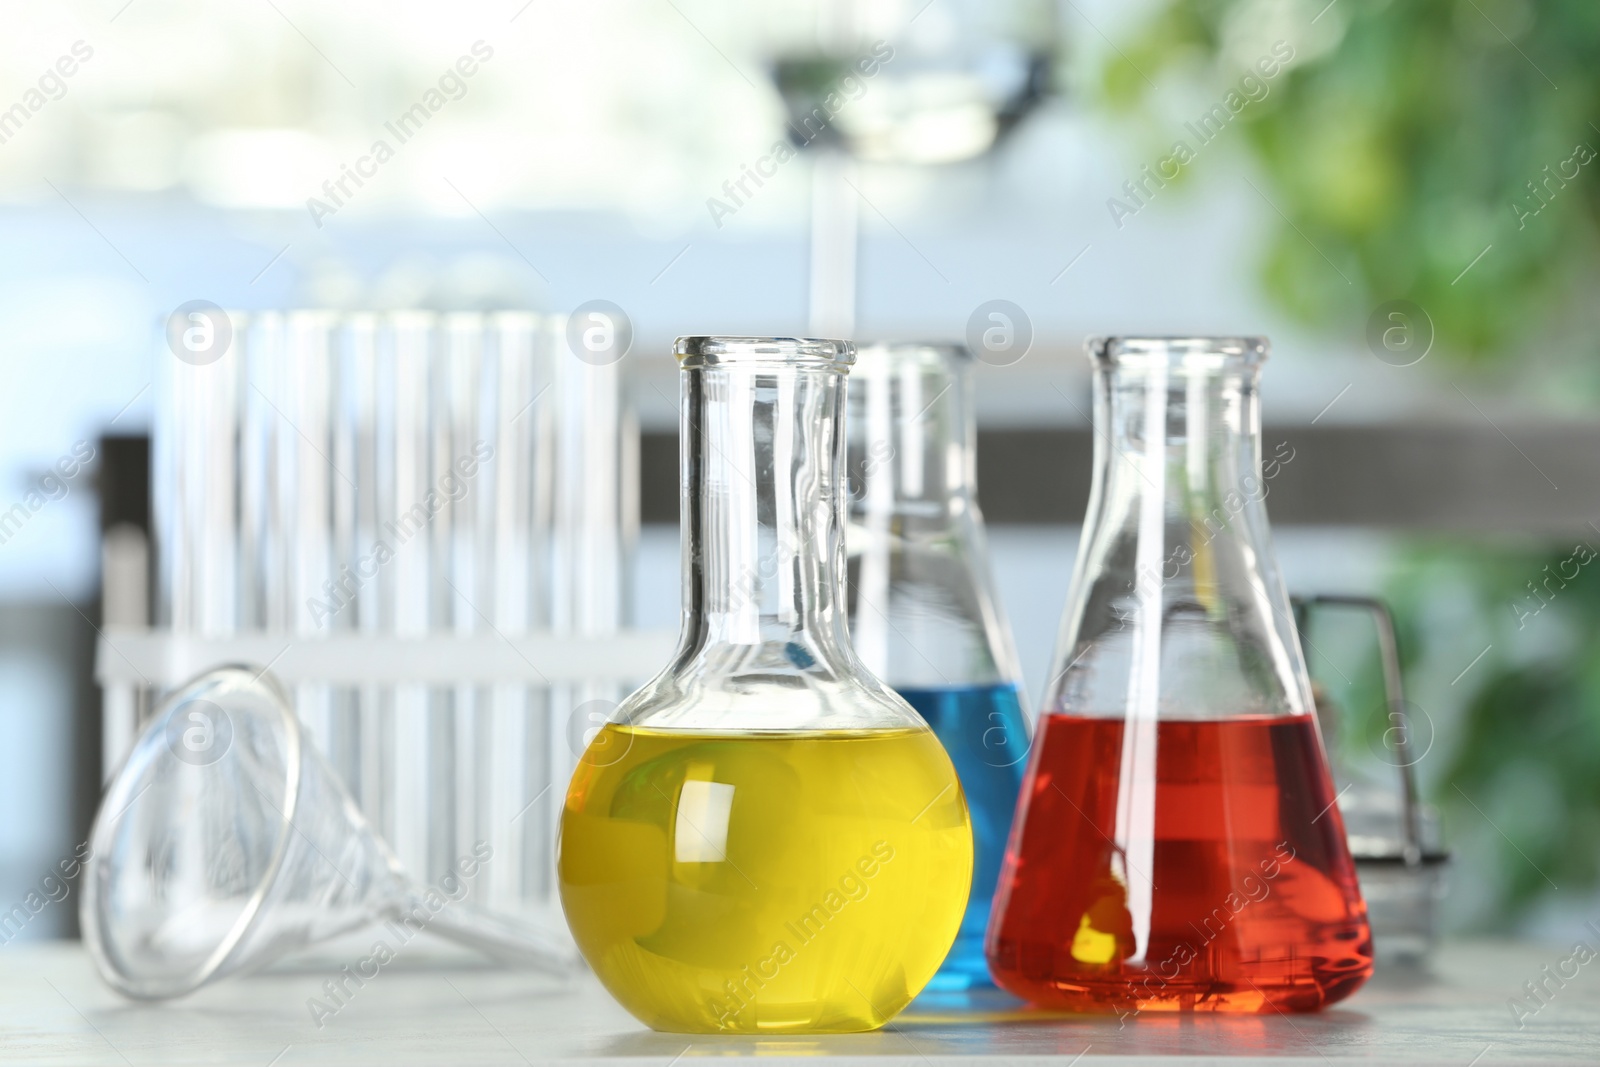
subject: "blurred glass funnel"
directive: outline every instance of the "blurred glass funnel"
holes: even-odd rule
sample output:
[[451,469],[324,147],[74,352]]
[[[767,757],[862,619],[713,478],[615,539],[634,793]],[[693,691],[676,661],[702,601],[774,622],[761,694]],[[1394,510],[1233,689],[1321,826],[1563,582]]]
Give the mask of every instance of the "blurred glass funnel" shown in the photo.
[[566,975],[576,967],[575,952],[551,939],[458,902],[478,866],[493,853],[481,845],[433,889],[418,888],[364,818],[330,766],[308,741],[282,689],[263,670],[233,666],[211,670],[176,690],[156,712],[104,797],[92,830],[81,905],[83,936],[102,975],[111,986],[132,998],[157,999],[184,995],[222,976],[257,968],[291,951],[386,918],[411,931],[426,929],[483,951],[504,962]]

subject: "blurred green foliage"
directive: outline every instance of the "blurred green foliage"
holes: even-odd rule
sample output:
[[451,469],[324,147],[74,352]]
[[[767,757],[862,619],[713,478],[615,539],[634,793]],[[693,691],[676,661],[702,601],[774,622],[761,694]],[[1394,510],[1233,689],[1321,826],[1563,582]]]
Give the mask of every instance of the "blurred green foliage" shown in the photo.
[[[1172,0],[1115,51],[1101,78],[1106,102],[1128,114],[1151,101],[1151,83],[1196,67],[1219,88],[1235,82],[1255,56],[1228,45],[1277,10],[1283,36],[1305,60],[1273,80],[1269,97],[1241,113],[1240,131],[1271,182],[1272,200],[1289,219],[1276,227],[1264,264],[1264,285],[1282,306],[1308,324],[1347,327],[1380,301],[1405,297],[1428,309],[1446,357],[1482,362],[1507,354],[1534,324],[1552,325],[1583,311],[1596,264],[1600,160],[1571,165],[1576,145],[1600,148],[1600,2],[1571,0],[1340,0],[1316,18],[1324,0]],[[1332,34],[1336,43],[1319,55],[1316,43]],[[1494,248],[1462,277],[1462,272],[1490,244]]]
[[[1189,93],[1173,127],[1171,97],[1153,88],[1190,77],[1220,95],[1239,80],[1256,54],[1248,43],[1281,35],[1295,47],[1300,61],[1271,81],[1269,95],[1240,112],[1237,144],[1248,149],[1267,181],[1262,190],[1285,218],[1274,226],[1263,263],[1263,286],[1279,305],[1309,325],[1354,335],[1377,302],[1408,298],[1429,311],[1438,337],[1434,358],[1478,366],[1513,363],[1556,346],[1595,383],[1593,288],[1600,252],[1600,2],[1584,0],[1169,0],[1114,49],[1099,81],[1106,104],[1128,119],[1142,116],[1162,150],[1215,99]],[[1439,700],[1463,704],[1426,775],[1457,846],[1470,841],[1480,867],[1457,875],[1492,884],[1479,897],[1476,925],[1508,925],[1554,891],[1591,893],[1600,882],[1600,657],[1591,653],[1600,628],[1600,560],[1561,581],[1575,550],[1570,540],[1548,552],[1466,546],[1458,541],[1413,546],[1389,590],[1409,668],[1454,656],[1466,667],[1460,635],[1480,632],[1490,649],[1458,684],[1435,686]],[[1365,708],[1368,741],[1387,728],[1375,656],[1349,693]],[[1445,588],[1463,598],[1441,619],[1438,598]]]
[[[1457,630],[1440,624],[1447,620],[1481,634],[1489,649],[1459,683],[1467,691],[1464,708],[1440,746],[1448,762],[1435,778],[1435,796],[1459,831],[1478,828],[1478,838],[1490,844],[1495,868],[1489,912],[1476,918],[1486,926],[1513,920],[1556,888],[1573,894],[1594,889],[1600,882],[1600,659],[1592,654],[1593,635],[1600,633],[1600,536],[1565,542],[1543,554],[1447,543],[1413,547],[1387,592],[1397,616],[1405,621],[1402,657],[1413,668],[1446,646],[1465,669],[1475,651],[1462,652]],[[1442,587],[1468,599],[1443,605],[1436,602]]]

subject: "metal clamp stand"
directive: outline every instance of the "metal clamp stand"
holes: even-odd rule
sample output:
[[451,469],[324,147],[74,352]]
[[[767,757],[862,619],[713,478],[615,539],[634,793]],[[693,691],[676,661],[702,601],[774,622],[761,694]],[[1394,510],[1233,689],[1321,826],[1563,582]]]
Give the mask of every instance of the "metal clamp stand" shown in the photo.
[[1433,906],[1443,888],[1442,871],[1450,856],[1427,831],[1429,823],[1414,768],[1421,755],[1415,751],[1409,707],[1405,694],[1394,620],[1388,605],[1376,598],[1353,595],[1332,594],[1292,598],[1296,625],[1302,636],[1308,632],[1311,616],[1316,608],[1362,612],[1372,620],[1378,643],[1389,726],[1384,736],[1395,755],[1400,777],[1401,806],[1398,831],[1388,847],[1374,847],[1373,838],[1351,829],[1352,851],[1368,902],[1378,953],[1400,961],[1424,957],[1432,940]]

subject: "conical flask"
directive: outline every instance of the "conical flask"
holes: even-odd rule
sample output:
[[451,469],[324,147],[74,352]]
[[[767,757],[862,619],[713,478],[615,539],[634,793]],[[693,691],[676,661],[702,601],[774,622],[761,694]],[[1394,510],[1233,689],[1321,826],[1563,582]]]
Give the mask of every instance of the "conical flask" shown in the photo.
[[844,394],[853,347],[846,342],[777,338],[680,338],[684,626],[669,666],[621,705],[588,746],[572,779],[562,815],[558,873],[562,905],[578,945],[604,985],[628,1011],[654,1029],[695,1033],[849,1032],[877,1028],[900,1011],[933,976],[957,933],[971,878],[972,842],[965,802],[951,762],[925,722],[859,662],[848,639],[843,598]]
[[1349,995],[1371,975],[1372,955],[1367,918],[1338,810],[1285,588],[1274,561],[1264,504],[1271,478],[1292,456],[1277,448],[1263,468],[1257,386],[1267,341],[1253,338],[1107,338],[1088,342],[1095,369],[1095,473],[1089,508],[1048,691],[1043,702],[988,937],[990,967],[999,985],[1038,1004],[1128,1014],[1151,1010],[1258,1012],[1316,1009]]
[[848,533],[851,638],[864,663],[917,709],[943,743],[959,774],[973,822],[974,864],[971,894],[956,941],[929,989],[955,990],[991,984],[984,952],[984,936],[1028,751],[1028,727],[1020,700],[1020,677],[1010,632],[993,593],[983,521],[976,502],[972,356],[963,345],[879,344],[860,348],[849,388],[849,460],[851,521]]
[[178,689],[155,714],[102,800],[91,834],[80,913],[85,943],[106,982],[128,996],[147,1000],[179,996],[233,973],[254,969],[292,951],[367,924],[387,919],[385,943],[395,952],[422,929],[452,938],[504,960],[564,975],[577,963],[569,947],[461,903],[479,869],[493,859],[493,848],[481,842],[432,888],[416,887],[358,810],[329,764],[311,745],[281,688],[264,671],[242,666],[213,669]]

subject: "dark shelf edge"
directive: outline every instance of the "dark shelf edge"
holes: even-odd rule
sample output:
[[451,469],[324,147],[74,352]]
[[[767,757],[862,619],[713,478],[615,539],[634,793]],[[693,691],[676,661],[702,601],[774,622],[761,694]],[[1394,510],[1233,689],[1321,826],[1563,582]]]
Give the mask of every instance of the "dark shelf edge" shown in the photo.
[[[1420,424],[1414,425],[1268,427],[1263,433],[1263,455],[1280,457],[1280,469],[1268,484],[1268,512],[1275,526],[1336,526],[1441,532],[1570,534],[1586,531],[1600,537],[1600,484],[1600,425],[1535,425],[1504,427]],[[989,524],[1055,525],[1082,522],[1091,479],[1092,437],[1088,428],[1006,428],[979,431],[979,501]],[[649,432],[641,440],[641,520],[646,523],[676,523],[678,506],[678,445],[676,433]]]

